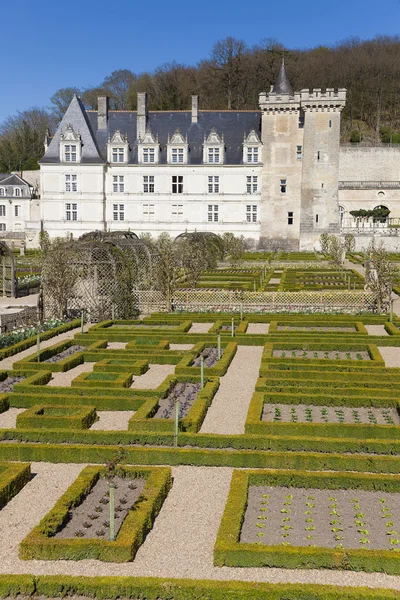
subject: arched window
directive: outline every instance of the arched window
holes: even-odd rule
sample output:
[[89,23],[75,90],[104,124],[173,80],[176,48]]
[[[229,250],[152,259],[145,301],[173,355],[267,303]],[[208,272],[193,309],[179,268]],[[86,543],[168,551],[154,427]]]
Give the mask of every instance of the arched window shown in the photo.
[[374,216],[373,221],[376,223],[386,223],[388,219],[390,212],[389,208],[387,206],[383,205],[379,205],[373,208],[374,212],[376,211],[376,216]]
[[21,197],[22,193],[21,188],[18,188],[18,187],[14,189],[14,195],[17,197]]
[[0,196],[3,196],[7,195],[5,193],[5,189],[4,187],[0,187]]

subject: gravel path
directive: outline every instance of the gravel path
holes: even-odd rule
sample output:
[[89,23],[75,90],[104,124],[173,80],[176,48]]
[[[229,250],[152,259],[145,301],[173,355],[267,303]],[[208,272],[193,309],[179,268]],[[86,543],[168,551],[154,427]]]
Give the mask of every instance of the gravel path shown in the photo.
[[183,351],[190,350],[193,348],[194,344],[172,344],[171,342],[170,346],[170,350],[174,350]]
[[365,325],[365,327],[369,335],[384,336],[385,336],[389,335],[385,329],[383,325]]
[[207,333],[214,324],[215,323],[197,323],[193,322],[191,327],[189,331],[189,333]]
[[243,434],[248,409],[258,376],[263,347],[239,346],[236,354],[225,376],[221,377],[219,389],[208,411],[200,431],[202,433],[233,434]]
[[8,410],[0,414],[0,429],[10,429],[16,427],[16,421],[17,415],[25,411],[25,408],[9,408]]
[[52,378],[47,385],[52,386],[70,387],[72,380],[76,378],[79,375],[84,372],[91,372],[95,363],[93,362],[86,362],[65,372],[56,372],[52,374]]
[[[14,362],[21,360],[32,354],[36,352],[36,345],[35,345],[19,353],[0,361],[0,369],[3,370],[12,368]],[[41,350],[57,344],[62,342],[66,340],[73,339],[76,333],[80,333],[80,327],[79,327],[54,337],[48,340],[41,342],[40,346]],[[87,331],[91,324],[86,324],[84,327],[84,331]]]
[[270,568],[218,568],[213,566],[213,546],[228,494],[232,468],[188,467],[173,467],[174,484],[153,527],[132,563],[118,564],[100,562],[95,560],[73,561],[23,561],[18,559],[18,544],[48,511],[81,471],[84,465],[32,463],[32,471],[36,476],[0,513],[0,573],[28,573],[36,575],[52,575],[59,574],[81,576],[138,576],[249,581],[277,583],[300,583],[348,586],[361,586],[389,588],[400,590],[400,577],[390,576],[380,573],[360,573],[347,571],[315,570],[298,570]]
[[400,348],[392,347],[378,347],[378,351],[379,350],[385,362],[385,366],[390,368],[391,367],[393,368],[400,367]]
[[113,431],[124,431],[128,429],[128,422],[131,417],[135,414],[135,411],[98,411],[97,413],[99,420],[92,425],[90,429],[92,430]]
[[246,333],[249,334],[268,334],[269,330],[269,323],[249,323],[247,329]]
[[154,389],[158,387],[165,379],[169,375],[174,374],[175,370],[175,365],[163,365],[151,364],[148,371],[144,374],[135,378],[131,386],[132,389]]
[[111,349],[116,350],[125,349],[127,344],[127,342],[107,342],[107,349]]

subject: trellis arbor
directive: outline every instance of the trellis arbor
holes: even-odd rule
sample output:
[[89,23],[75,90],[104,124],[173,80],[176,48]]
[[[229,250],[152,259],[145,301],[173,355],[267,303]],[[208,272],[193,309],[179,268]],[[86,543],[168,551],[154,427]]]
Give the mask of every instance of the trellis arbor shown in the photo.
[[42,273],[42,285],[45,317],[58,316],[75,316],[85,311],[88,319],[93,322],[115,317],[122,319],[134,317],[137,313],[133,290],[152,290],[153,272],[156,261],[156,255],[149,245],[131,232],[112,234],[93,232],[82,239],[68,242],[55,241],[45,256]]

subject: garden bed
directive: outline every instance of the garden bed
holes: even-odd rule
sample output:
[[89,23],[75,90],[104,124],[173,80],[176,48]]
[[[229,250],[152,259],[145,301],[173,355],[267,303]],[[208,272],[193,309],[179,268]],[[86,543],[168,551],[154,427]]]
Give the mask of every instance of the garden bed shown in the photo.
[[55,428],[72,429],[89,429],[97,419],[96,410],[94,406],[50,405],[43,404],[32,407],[17,416],[16,425],[17,428],[28,429],[45,428],[51,429]]
[[13,391],[14,387],[14,385],[26,379],[26,377],[22,375],[15,375],[11,376],[7,376],[4,380],[0,382],[0,393],[9,393]]
[[51,357],[44,360],[43,362],[48,363],[57,363],[64,359],[69,357],[78,352],[82,352],[82,351],[86,350],[86,347],[77,345],[73,345]]
[[192,366],[196,367],[200,367],[201,363],[201,356],[204,360],[204,367],[214,367],[215,365],[220,359],[223,356],[224,350],[222,347],[220,350],[220,356],[218,356],[218,347],[208,346],[207,345],[193,361]]
[[262,421],[268,422],[315,423],[334,423],[382,425],[400,425],[400,419],[399,414],[396,409],[387,407],[383,408],[373,407],[324,406],[312,406],[304,404],[288,405],[290,404],[271,404],[265,403],[262,414]]
[[371,358],[368,352],[364,350],[355,351],[331,350],[309,350],[296,348],[290,349],[275,349],[274,347],[272,354],[272,358],[286,358],[309,359],[345,360],[371,361]]
[[179,382],[174,384],[167,397],[160,399],[158,403],[158,409],[152,418],[170,419],[174,417],[175,403],[180,402],[179,411],[179,418],[181,419],[187,416],[189,412],[196,400],[201,387],[200,382],[193,383],[187,382]]

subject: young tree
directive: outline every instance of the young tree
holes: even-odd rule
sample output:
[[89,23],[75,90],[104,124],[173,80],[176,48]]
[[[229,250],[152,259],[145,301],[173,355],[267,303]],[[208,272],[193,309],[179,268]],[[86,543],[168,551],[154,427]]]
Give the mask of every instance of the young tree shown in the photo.
[[367,288],[376,293],[377,297],[377,309],[378,313],[387,312],[390,305],[392,289],[394,269],[392,264],[389,259],[389,254],[382,243],[376,247],[373,241],[368,248],[367,253],[366,274],[365,279]]
[[67,312],[69,299],[75,295],[75,287],[78,277],[76,270],[72,266],[72,259],[74,255],[73,245],[59,239],[55,239],[48,247],[42,271],[42,285],[44,290],[46,290],[46,295],[54,300],[59,318],[63,318]]
[[156,288],[165,294],[168,313],[171,311],[171,302],[177,286],[177,281],[182,272],[180,250],[177,244],[175,244],[168,233],[162,232],[155,243],[155,248],[157,252],[157,259],[155,267],[155,276]]
[[321,247],[321,251],[325,254],[328,254],[329,252],[329,239],[330,237],[328,233],[322,233],[319,238],[320,243]]
[[237,237],[233,234],[229,232],[225,232],[222,237],[224,252],[224,257],[229,257],[232,262],[238,262],[242,259],[243,255],[246,250],[246,241],[244,236]]
[[346,234],[344,237],[344,247],[346,252],[353,252],[355,249],[355,236],[352,234]]

